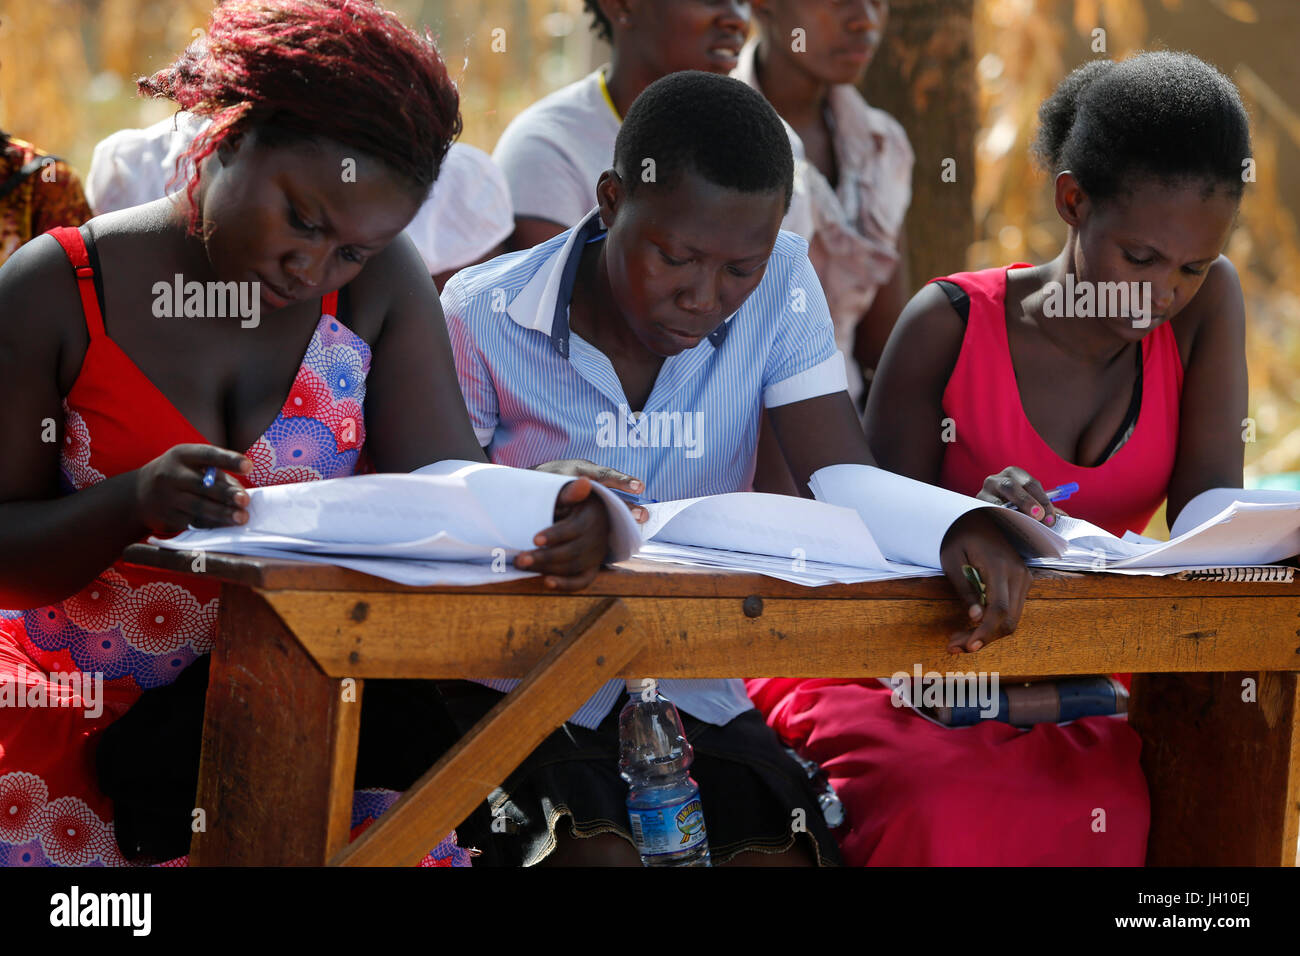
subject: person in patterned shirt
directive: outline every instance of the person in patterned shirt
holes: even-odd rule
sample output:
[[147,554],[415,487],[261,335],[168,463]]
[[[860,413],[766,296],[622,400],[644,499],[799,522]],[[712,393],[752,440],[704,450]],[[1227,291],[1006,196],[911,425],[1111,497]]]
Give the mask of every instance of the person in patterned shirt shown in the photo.
[[79,177],[66,163],[29,143],[0,131],[0,266],[24,243],[57,226],[79,226],[91,218],[92,212],[85,197]]

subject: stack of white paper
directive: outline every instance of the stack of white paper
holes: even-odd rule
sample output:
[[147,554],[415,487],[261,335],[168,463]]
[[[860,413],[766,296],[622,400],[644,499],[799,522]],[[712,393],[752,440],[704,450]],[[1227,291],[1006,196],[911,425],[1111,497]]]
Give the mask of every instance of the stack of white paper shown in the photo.
[[837,583],[851,583],[936,574],[932,569],[890,562],[881,552],[866,524],[854,510],[809,499],[752,492],[743,492],[645,505],[651,517],[642,528],[643,541],[637,557],[647,560],[744,572],[755,572],[809,586]]
[[884,555],[892,560],[938,567],[938,549],[947,530],[961,515],[978,508],[988,509],[1030,565],[1065,570],[1090,570],[1135,574],[1168,574],[1183,570],[1268,564],[1300,553],[1300,492],[1284,490],[1211,489],[1195,497],[1183,509],[1171,530],[1172,540],[1164,543],[1129,532],[1121,538],[1081,519],[1062,516],[1051,529],[1028,515],[863,465],[838,465],[818,470],[809,483],[818,500],[854,508],[867,521]]
[[[512,561],[519,552],[534,549],[533,535],[554,523],[555,498],[570,477],[474,462],[450,460],[429,465],[409,474],[377,474],[250,489],[249,523],[217,529],[191,529],[169,539],[150,539],[153,544],[177,550],[222,552],[307,560],[347,567],[410,585],[490,583],[534,574],[514,569]],[[599,484],[594,487],[611,514],[613,560],[624,560],[635,552],[641,540],[637,525],[621,499]]]
[[[1217,489],[1200,494],[1181,511],[1169,543],[1130,534],[1119,538],[1085,521],[1063,516],[1052,529],[1026,515],[868,466],[838,465],[820,469],[809,482],[817,500],[749,492],[648,504],[649,521],[639,528],[624,503],[607,488],[594,486],[611,514],[614,562],[636,555],[652,561],[762,574],[809,586],[940,574],[940,548],[950,525],[973,509],[984,509],[999,522],[1030,564],[1049,568],[1166,575],[1180,570],[1265,564],[1300,553],[1300,491]],[[514,555],[533,548],[533,535],[552,523],[556,497],[568,477],[480,463],[447,460],[406,475],[382,474],[250,489],[250,522],[245,526],[187,532],[155,543],[176,550],[217,551],[314,561],[352,568],[409,585],[473,585],[530,575],[513,568]]]

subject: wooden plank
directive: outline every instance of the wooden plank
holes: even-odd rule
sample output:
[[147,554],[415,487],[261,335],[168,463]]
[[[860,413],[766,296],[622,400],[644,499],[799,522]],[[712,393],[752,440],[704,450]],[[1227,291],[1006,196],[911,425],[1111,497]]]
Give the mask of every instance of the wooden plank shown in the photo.
[[348,842],[363,685],[357,680],[355,701],[344,701],[341,680],[323,675],[276,614],[255,591],[228,584],[222,589],[218,639],[211,657],[197,804],[206,811],[207,828],[193,838],[190,865],[322,865]]
[[[859,602],[775,599],[621,598],[647,634],[646,652],[612,673],[625,677],[649,673],[662,677],[793,676],[888,676],[900,670],[982,670],[1010,674],[1202,671],[1241,669],[1300,670],[1295,599],[1271,598],[1038,600],[1031,596],[1016,633],[973,655],[950,656],[946,652],[947,634],[963,620],[956,601],[875,600]],[[352,592],[262,591],[325,672],[338,677],[522,677],[558,641],[574,617],[596,606],[603,599],[583,596],[497,596],[488,602],[477,596]]]
[[[1184,675],[1135,675],[1129,721],[1143,738],[1142,763],[1151,795],[1151,826],[1146,863],[1155,866],[1295,866],[1300,815],[1300,697],[1295,673],[1243,672]],[[1243,701],[1243,679],[1255,679],[1256,700]]]
[[[743,597],[749,596],[847,600],[878,598],[952,600],[952,589],[943,577],[919,578],[811,588],[751,573],[720,572],[710,569],[668,565],[636,559],[600,573],[592,584],[580,593],[589,596]],[[204,576],[267,590],[299,590],[474,594],[478,595],[517,594],[554,595],[537,577],[470,588],[446,586],[414,588],[348,569],[302,561],[272,559],[207,552]],[[1033,569],[1035,598],[1072,599],[1107,597],[1288,596],[1300,599],[1300,580],[1291,583],[1193,582],[1153,577],[1095,573],[1087,574]],[[134,564],[192,574],[193,552],[168,550],[148,545],[129,545],[123,557]]]
[[645,637],[624,604],[616,599],[604,599],[591,606],[529,674],[381,817],[370,828],[331,860],[332,864],[351,866],[378,865],[415,865],[427,851],[464,820],[539,744],[640,649]]

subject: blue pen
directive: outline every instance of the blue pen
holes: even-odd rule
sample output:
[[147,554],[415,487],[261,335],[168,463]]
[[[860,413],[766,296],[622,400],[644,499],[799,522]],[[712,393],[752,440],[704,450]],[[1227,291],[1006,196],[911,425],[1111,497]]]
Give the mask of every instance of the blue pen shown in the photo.
[[[1046,492],[1047,499],[1054,503],[1066,500],[1079,491],[1079,486],[1077,482],[1069,482]],[[1001,506],[1005,508],[1009,508],[1013,510],[1018,510],[1013,502],[1004,502]]]
[[641,495],[637,495],[614,487],[606,486],[615,494],[632,503],[640,505],[655,503],[659,503],[657,499],[649,498]]
[[204,472],[202,480],[203,487],[210,489],[214,486],[216,480],[217,468],[210,466]]
[[1050,490],[1046,493],[1048,500],[1053,502],[1062,501],[1067,499],[1079,491],[1079,486],[1077,482],[1070,482]]

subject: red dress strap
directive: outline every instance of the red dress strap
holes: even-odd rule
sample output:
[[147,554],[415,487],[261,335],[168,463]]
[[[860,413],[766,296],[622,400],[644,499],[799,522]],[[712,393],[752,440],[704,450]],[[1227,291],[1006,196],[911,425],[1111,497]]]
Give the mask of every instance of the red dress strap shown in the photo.
[[78,228],[69,226],[52,228],[47,233],[60,244],[74,269],[83,306],[83,311],[89,333],[92,340],[105,336],[103,320],[94,283],[94,271],[90,264],[88,252],[83,238]]
[[339,294],[338,290],[335,290],[322,297],[322,314],[327,314],[337,318],[338,314],[337,310]]

